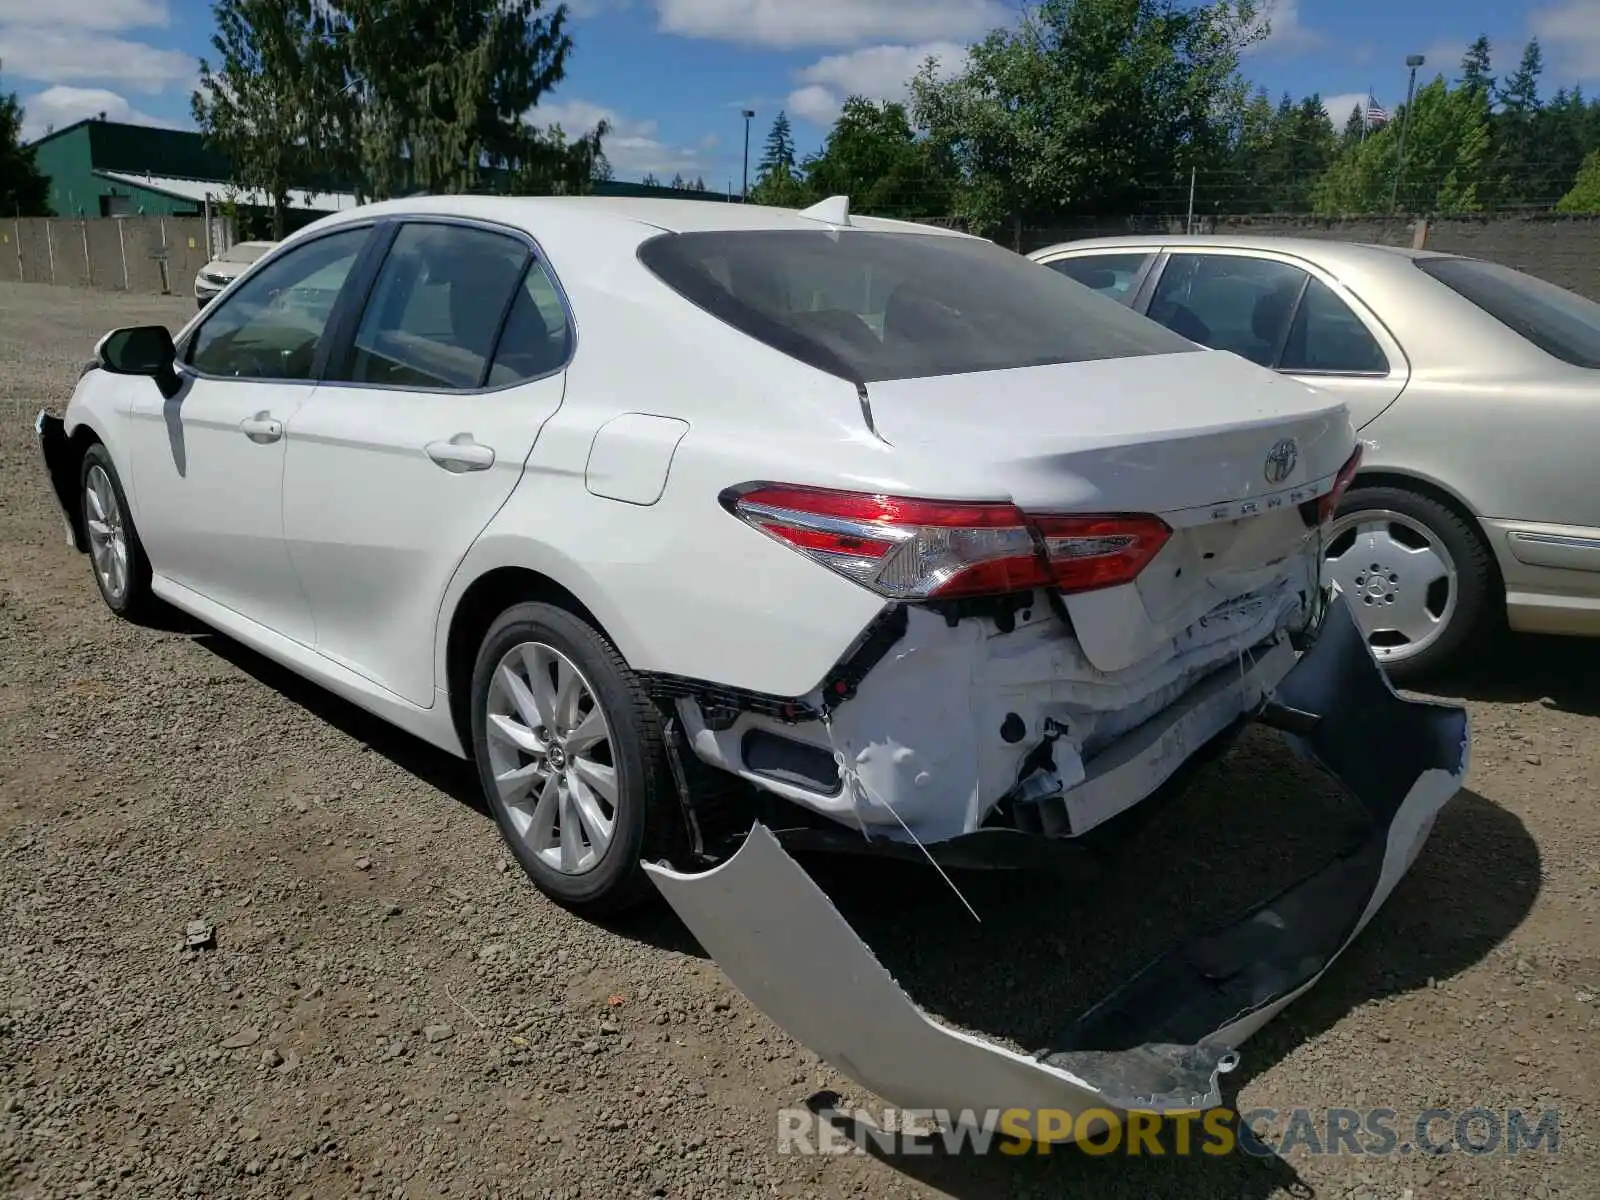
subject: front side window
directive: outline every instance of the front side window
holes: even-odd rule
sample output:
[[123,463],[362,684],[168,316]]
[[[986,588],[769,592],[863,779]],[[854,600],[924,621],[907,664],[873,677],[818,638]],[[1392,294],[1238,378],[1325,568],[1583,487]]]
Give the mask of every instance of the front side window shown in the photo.
[[1600,368],[1600,304],[1534,277],[1500,265],[1473,259],[1446,257],[1416,259],[1416,267],[1447,286],[1545,352],[1572,365],[1591,369]]
[[1194,347],[1131,310],[1021,256],[979,239],[865,230],[742,230],[664,234],[645,242],[638,255],[648,269],[677,293],[745,334],[813,366],[857,383],[999,370],[1049,364],[1192,351]]
[[1173,254],[1167,262],[1149,308],[1150,317],[1192,341],[1215,349],[1226,350],[1268,368],[1276,363],[1307,274],[1296,267],[1266,259],[1220,255]]
[[1052,269],[1097,292],[1127,303],[1133,285],[1152,256],[1144,252],[1087,255],[1056,260],[1046,264]]
[[526,244],[516,238],[463,225],[405,224],[397,234],[374,285],[355,336],[348,368],[338,375],[343,380],[383,386],[470,390],[483,387],[497,339],[532,256]]
[[202,374],[257,380],[311,380],[315,359],[335,303],[370,231],[364,227],[332,234],[294,248],[263,267],[218,303],[190,341],[187,363]]

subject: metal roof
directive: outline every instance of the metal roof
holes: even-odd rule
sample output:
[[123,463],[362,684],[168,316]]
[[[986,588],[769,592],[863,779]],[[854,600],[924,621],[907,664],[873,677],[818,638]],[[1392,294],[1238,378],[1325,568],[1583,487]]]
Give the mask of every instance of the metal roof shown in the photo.
[[[213,180],[204,180],[103,170],[96,170],[96,176],[124,185],[138,187],[202,205],[208,197],[219,202],[229,198],[240,204],[271,208],[272,198],[260,189],[238,188]],[[288,194],[288,207],[323,212],[337,212],[356,207],[357,202],[354,194],[343,192],[310,192],[303,189],[292,189]]]

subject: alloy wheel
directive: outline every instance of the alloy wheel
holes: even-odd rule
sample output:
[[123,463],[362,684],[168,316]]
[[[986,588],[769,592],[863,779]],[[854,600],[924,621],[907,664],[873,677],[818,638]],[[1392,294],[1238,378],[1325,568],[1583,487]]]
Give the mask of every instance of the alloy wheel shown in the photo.
[[511,832],[549,867],[566,875],[579,875],[595,868],[609,847],[615,831],[619,789],[610,724],[593,687],[568,656],[542,642],[525,642],[511,648],[498,663],[488,690],[485,729],[490,766],[497,795],[507,814]]
[[102,589],[113,604],[121,603],[126,594],[129,581],[129,561],[127,535],[124,518],[115,489],[106,471],[98,464],[91,467],[87,475],[85,490],[85,524],[89,539],[92,562]]
[[1330,528],[1324,562],[1324,576],[1345,598],[1378,659],[1402,662],[1423,652],[1443,635],[1456,611],[1459,589],[1457,566],[1441,539],[1415,518],[1390,510],[1355,511],[1337,519]]

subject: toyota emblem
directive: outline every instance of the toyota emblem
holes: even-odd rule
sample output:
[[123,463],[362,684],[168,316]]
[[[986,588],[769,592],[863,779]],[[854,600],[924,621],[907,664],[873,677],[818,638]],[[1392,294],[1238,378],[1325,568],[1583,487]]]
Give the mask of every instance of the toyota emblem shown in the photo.
[[1297,444],[1293,438],[1284,438],[1275,443],[1269,451],[1264,464],[1264,475],[1267,482],[1274,485],[1282,483],[1291,475],[1297,462],[1298,456]]

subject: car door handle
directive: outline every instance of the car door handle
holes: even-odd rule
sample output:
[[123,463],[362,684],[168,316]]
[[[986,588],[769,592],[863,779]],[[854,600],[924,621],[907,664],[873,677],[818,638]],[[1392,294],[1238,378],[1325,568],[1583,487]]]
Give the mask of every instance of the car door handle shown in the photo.
[[240,422],[240,428],[251,440],[260,444],[268,444],[278,441],[283,435],[283,426],[281,422],[271,417],[267,411],[263,410],[252,417],[246,418]]
[[424,448],[431,460],[444,469],[453,473],[484,470],[492,466],[495,460],[495,453],[492,448],[475,442],[470,433],[460,433],[448,440],[431,442]]

